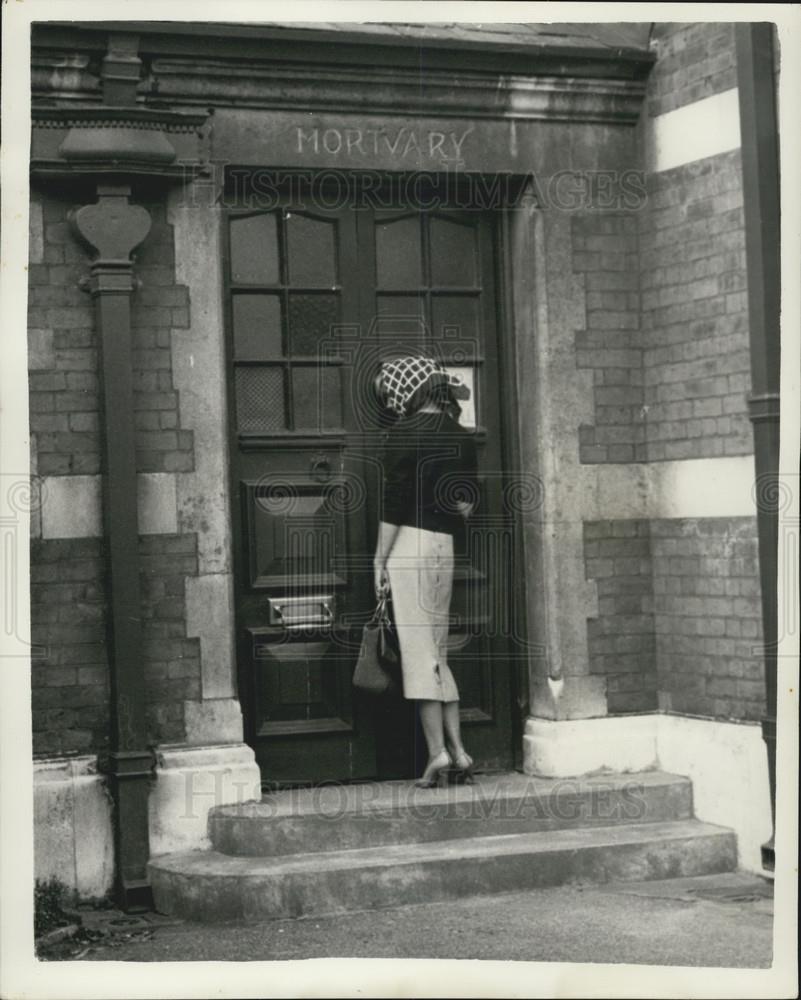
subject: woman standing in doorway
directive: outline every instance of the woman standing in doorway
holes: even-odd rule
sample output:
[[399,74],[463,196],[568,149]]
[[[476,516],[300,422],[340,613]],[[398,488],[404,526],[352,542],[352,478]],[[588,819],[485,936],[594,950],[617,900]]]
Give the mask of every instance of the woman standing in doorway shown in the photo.
[[472,511],[477,494],[475,446],[471,435],[457,422],[460,410],[452,388],[460,383],[435,360],[425,357],[406,357],[384,362],[378,380],[384,404],[397,419],[388,432],[383,458],[383,507],[374,562],[376,594],[390,590],[401,655],[404,697],[417,700],[429,758],[418,787],[434,787],[448,769],[454,768],[463,780],[471,780],[473,762],[461,741],[458,688],[446,659],[454,560],[453,535]]

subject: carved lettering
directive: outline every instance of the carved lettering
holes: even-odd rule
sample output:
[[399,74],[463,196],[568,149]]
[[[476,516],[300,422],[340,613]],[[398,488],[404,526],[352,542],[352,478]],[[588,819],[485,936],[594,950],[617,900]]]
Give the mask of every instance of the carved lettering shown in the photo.
[[390,142],[388,135],[383,132],[383,137],[388,148],[391,154],[395,155],[404,132],[407,131],[403,128],[400,128],[393,142]]
[[363,153],[362,145],[362,133],[361,129],[347,129],[345,133],[348,154],[351,154],[353,149],[358,148],[359,153]]
[[461,149],[464,142],[468,135],[473,131],[473,127],[471,126],[466,129],[458,140],[455,133],[450,133],[451,138],[454,146],[456,158],[461,158]]
[[327,129],[323,134],[323,145],[327,152],[334,154],[338,154],[342,147],[342,136],[338,129]]
[[410,133],[403,151],[403,156],[406,156],[413,149],[420,153],[421,151],[416,133],[412,131]]
[[316,154],[318,151],[318,129],[315,128],[306,133],[303,128],[299,127],[297,129],[297,138],[298,142],[297,151],[302,153],[304,142],[312,142],[314,151]]
[[429,147],[429,155],[433,157],[437,154],[441,156],[445,155],[441,150],[446,138],[444,133],[437,131],[431,131],[428,133]]
[[423,155],[446,162],[462,159],[465,141],[474,130],[473,125],[461,131],[418,130],[404,126],[391,131],[384,128],[338,127],[325,128],[296,126],[296,152],[319,154],[323,152],[336,157],[344,155],[353,160],[387,153],[399,159],[418,157]]

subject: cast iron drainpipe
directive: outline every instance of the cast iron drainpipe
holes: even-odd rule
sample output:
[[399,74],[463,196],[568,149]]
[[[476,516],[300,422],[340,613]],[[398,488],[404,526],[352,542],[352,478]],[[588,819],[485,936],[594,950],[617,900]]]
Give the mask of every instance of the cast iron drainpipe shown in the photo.
[[97,254],[91,265],[89,280],[81,284],[93,295],[101,361],[103,405],[103,502],[108,598],[107,632],[111,685],[110,751],[101,763],[108,776],[115,809],[116,894],[125,911],[151,908],[151,896],[146,867],[149,855],[148,798],[154,756],[147,747],[141,648],[141,602],[139,573],[136,460],[131,343],[131,295],[135,287],[131,252],[144,240],[151,226],[150,215],[143,207],[131,204],[129,184],[97,184],[98,201],[71,212],[70,221],[75,231]]
[[754,437],[758,537],[763,627],[766,712],[761,725],[767,751],[774,834],[762,848],[763,868],[774,871],[777,670],[777,563],[779,496],[780,276],[780,189],[773,23],[739,23],[735,26],[740,120],[752,391],[748,402]]

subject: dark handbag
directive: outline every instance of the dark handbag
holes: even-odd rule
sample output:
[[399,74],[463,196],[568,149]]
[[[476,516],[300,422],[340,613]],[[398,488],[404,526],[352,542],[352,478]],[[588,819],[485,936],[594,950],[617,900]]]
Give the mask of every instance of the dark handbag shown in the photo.
[[398,644],[387,606],[387,597],[384,593],[379,599],[375,610],[370,620],[364,626],[360,651],[352,681],[355,687],[375,695],[399,693],[400,658]]

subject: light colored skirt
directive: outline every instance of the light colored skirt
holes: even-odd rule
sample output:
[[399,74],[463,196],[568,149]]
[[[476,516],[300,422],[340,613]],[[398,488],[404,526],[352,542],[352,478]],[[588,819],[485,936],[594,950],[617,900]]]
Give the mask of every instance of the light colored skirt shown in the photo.
[[457,685],[447,662],[447,646],[454,560],[452,535],[401,525],[386,564],[390,585],[393,611],[400,647],[404,698],[446,702],[457,701],[459,697]]

